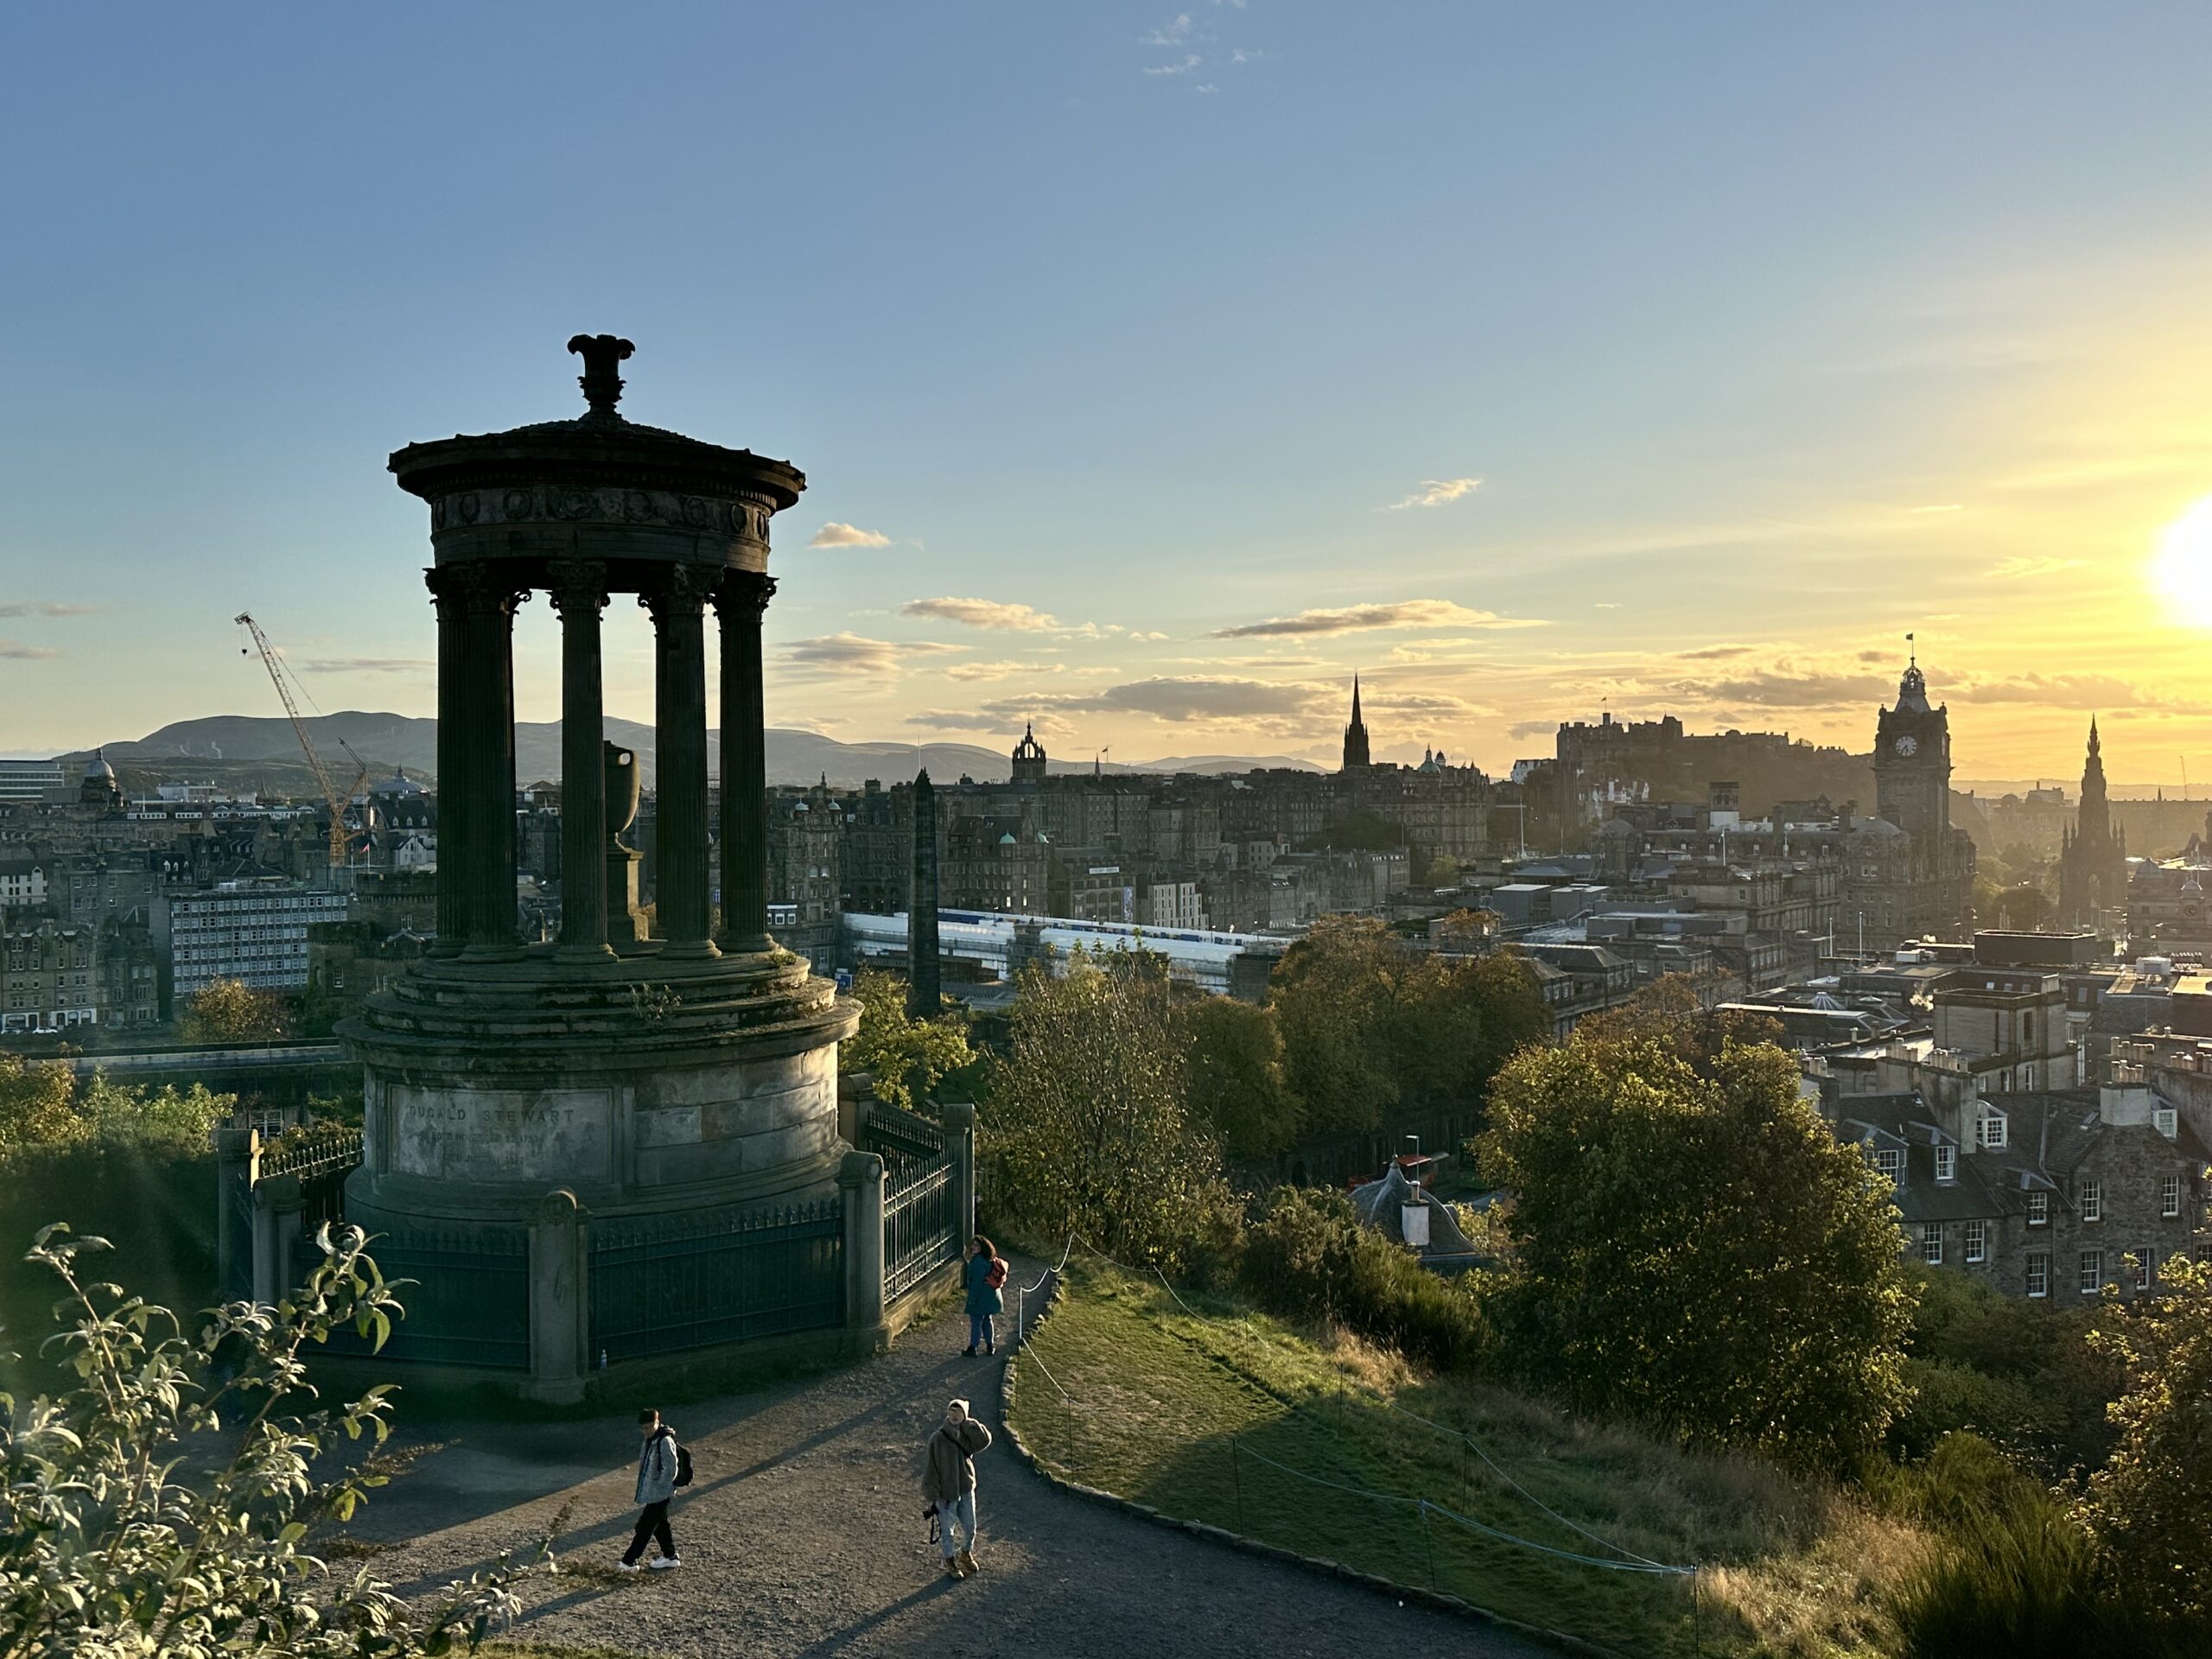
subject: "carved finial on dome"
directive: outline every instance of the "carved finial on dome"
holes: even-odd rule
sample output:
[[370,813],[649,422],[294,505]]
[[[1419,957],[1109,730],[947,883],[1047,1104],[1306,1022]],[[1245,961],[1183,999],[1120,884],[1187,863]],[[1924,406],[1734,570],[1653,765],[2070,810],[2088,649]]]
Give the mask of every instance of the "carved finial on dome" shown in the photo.
[[631,357],[635,348],[631,341],[611,334],[588,335],[580,334],[569,340],[567,350],[584,358],[585,371],[578,380],[590,406],[590,416],[616,420],[621,419],[616,409],[625,383],[619,372],[619,364]]

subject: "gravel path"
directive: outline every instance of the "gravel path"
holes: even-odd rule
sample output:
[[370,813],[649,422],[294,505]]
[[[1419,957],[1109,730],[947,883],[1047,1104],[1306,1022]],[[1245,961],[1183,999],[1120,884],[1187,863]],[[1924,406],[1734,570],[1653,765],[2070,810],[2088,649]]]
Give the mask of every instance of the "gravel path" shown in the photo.
[[575,1505],[560,1576],[531,1580],[521,1637],[707,1659],[810,1659],[936,1651],[975,1656],[1108,1654],[1183,1659],[1389,1652],[1396,1659],[1481,1659],[1551,1652],[1508,1632],[1177,1533],[1054,1490],[998,1445],[978,1459],[983,1572],[965,1583],[945,1580],[919,1510],[918,1452],[950,1397],[966,1396],[998,1436],[1000,1361],[962,1358],[964,1321],[944,1310],[908,1332],[889,1356],[785,1385],[670,1411],[671,1421],[693,1450],[697,1476],[672,1513],[683,1568],[631,1577],[611,1572],[633,1524],[634,1409],[559,1425],[409,1422],[406,1439],[444,1443],[370,1502],[353,1531],[388,1545],[375,1566],[404,1592],[428,1591],[524,1541],[565,1503]]

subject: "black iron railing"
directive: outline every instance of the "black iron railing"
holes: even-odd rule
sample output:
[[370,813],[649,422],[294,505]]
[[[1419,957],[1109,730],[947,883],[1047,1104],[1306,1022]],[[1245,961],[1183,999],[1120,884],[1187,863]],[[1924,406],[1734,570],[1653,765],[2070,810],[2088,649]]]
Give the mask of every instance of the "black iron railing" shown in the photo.
[[[397,1292],[405,1315],[397,1322],[381,1356],[393,1360],[524,1370],[530,1365],[528,1234],[523,1227],[461,1227],[415,1230],[375,1237],[368,1251],[387,1280],[413,1280]],[[295,1255],[296,1279],[302,1279],[321,1258],[311,1229],[305,1229]],[[330,1347],[338,1353],[368,1352],[367,1343],[350,1332],[332,1334]]]
[[945,1154],[926,1163],[906,1165],[887,1177],[884,1192],[883,1222],[884,1292],[887,1303],[908,1292],[943,1263],[958,1259],[963,1249],[951,1156]]
[[880,1100],[868,1103],[860,1135],[865,1149],[881,1154],[889,1166],[931,1162],[942,1157],[945,1151],[944,1130],[940,1125],[927,1117]]
[[835,1198],[816,1203],[594,1221],[591,1228],[591,1360],[611,1362],[841,1325],[843,1318],[842,1207]]

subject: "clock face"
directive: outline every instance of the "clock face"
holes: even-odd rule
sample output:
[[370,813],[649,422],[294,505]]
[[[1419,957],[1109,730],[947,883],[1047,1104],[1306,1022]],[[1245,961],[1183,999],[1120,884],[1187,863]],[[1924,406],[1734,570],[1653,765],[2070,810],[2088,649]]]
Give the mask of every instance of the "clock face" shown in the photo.
[[1909,734],[1897,737],[1894,746],[1896,753],[1901,757],[1909,758],[1916,753],[1919,746],[1916,738]]

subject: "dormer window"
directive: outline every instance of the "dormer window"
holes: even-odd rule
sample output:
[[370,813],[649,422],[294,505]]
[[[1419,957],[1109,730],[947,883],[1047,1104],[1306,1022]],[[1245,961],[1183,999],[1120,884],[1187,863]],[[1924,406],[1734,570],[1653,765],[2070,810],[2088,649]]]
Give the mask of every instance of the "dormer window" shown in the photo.
[[1957,1152],[1955,1147],[1939,1144],[1934,1148],[1936,1179],[1940,1183],[1949,1183],[1955,1180]]
[[1900,1150],[1892,1148],[1877,1148],[1873,1154],[1873,1162],[1877,1170],[1894,1182],[1898,1181],[1902,1173],[1903,1154]]
[[2177,1132],[2177,1116],[2176,1108],[2161,1106],[2154,1109],[2152,1115],[2153,1125],[2158,1133],[2170,1140],[2175,1139]]
[[2003,1149],[2009,1144],[2008,1119],[2004,1113],[1986,1109],[1978,1121],[1978,1142],[1983,1148]]

